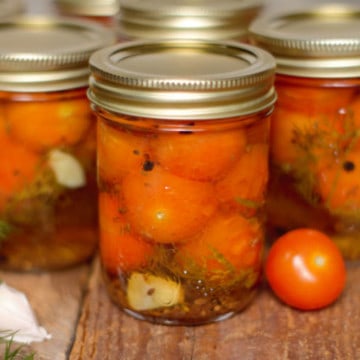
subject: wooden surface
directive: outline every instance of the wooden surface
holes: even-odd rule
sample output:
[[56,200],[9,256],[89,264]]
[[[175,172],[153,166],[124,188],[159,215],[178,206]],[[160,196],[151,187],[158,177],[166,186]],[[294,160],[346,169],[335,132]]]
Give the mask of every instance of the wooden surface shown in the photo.
[[[283,305],[274,298],[265,284],[251,305],[243,312],[230,319],[211,325],[196,327],[171,327],[156,325],[133,319],[123,313],[109,301],[101,278],[97,262],[90,266],[84,266],[64,272],[37,274],[19,274],[0,272],[0,278],[27,295],[40,323],[52,334],[52,339],[26,347],[24,351],[35,351],[35,360],[216,360],[360,360],[360,262],[352,263],[348,265],[348,283],[343,296],[332,306],[323,310],[314,312],[298,312]],[[48,13],[52,11],[51,0],[25,0],[28,13]],[[299,3],[283,0],[266,0],[266,11],[270,12],[295,6]],[[303,0],[301,3],[320,3],[324,0]],[[359,0],[347,0],[356,4]]]
[[[64,360],[68,358],[68,354],[72,346],[74,334],[81,311],[85,291],[87,287],[89,275],[89,266],[82,266],[71,270],[61,272],[34,274],[28,274],[5,272],[0,272],[0,279],[12,287],[24,293],[27,297],[41,326],[45,327],[48,332],[52,335],[52,339],[39,343],[33,343],[30,347],[26,346],[23,350],[28,354],[32,349],[36,354],[36,359],[43,360]],[[2,357],[3,351],[0,351],[0,360]]]
[[85,267],[52,274],[25,274],[0,273],[0,277],[9,284],[26,293],[41,324],[53,335],[52,339],[30,346],[36,353],[35,360],[151,360],[155,359],[164,360],[268,360],[360,360],[360,262],[348,263],[348,278],[346,290],[340,299],[332,306],[321,311],[301,312],[292,309],[278,302],[264,284],[255,300],[246,310],[232,318],[215,324],[195,327],[178,327],[155,325],[129,317],[120,311],[108,298],[100,275],[98,263],[96,261],[91,268]]

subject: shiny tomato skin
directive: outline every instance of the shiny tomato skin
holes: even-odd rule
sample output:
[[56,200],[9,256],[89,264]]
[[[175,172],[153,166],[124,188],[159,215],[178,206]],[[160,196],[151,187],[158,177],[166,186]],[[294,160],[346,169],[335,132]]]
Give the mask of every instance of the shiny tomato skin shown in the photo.
[[325,307],[333,303],[340,295],[345,287],[346,279],[346,270],[344,260],[339,250],[332,240],[325,234],[316,230],[304,228],[292,230],[281,236],[276,240],[270,249],[265,264],[265,272],[269,285],[277,296],[285,303],[292,307],[302,310],[313,310]]

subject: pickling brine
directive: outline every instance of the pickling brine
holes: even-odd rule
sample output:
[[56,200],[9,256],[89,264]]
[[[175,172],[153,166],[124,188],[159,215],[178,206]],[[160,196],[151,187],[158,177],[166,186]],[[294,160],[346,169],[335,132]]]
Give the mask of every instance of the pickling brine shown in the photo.
[[228,129],[219,123],[215,126],[189,121],[178,124],[171,129],[163,129],[150,119],[141,119],[142,127],[137,129],[137,119],[111,119],[110,114],[102,114],[98,126],[99,201],[100,221],[100,251],[106,282],[112,298],[131,314],[156,321],[159,316],[167,323],[193,324],[199,322],[208,322],[223,316],[227,317],[243,308],[253,296],[261,275],[264,233],[263,228],[263,213],[268,175],[268,119],[250,118],[243,120],[249,124],[241,128],[235,119],[229,120]]

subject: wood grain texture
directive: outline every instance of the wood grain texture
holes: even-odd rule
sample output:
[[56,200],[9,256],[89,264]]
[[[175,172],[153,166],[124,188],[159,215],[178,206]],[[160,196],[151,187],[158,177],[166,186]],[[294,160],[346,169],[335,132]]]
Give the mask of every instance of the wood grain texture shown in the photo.
[[[65,271],[48,273],[22,273],[0,272],[0,278],[10,286],[24,293],[27,297],[32,307],[40,325],[44,327],[52,335],[52,339],[39,343],[34,343],[23,348],[24,352],[28,353],[32,351],[36,354],[35,360],[66,360],[74,338],[76,326],[80,314],[82,302],[87,285],[89,270],[89,266],[84,266]],[[4,352],[0,351],[0,358]]]
[[214,324],[196,327],[176,327],[155,325],[134,319],[123,313],[110,302],[103,284],[98,266],[96,266],[90,280],[89,291],[83,305],[83,311],[78,326],[76,338],[70,356],[70,360],[152,360],[158,358],[162,360],[213,360],[217,359],[226,360],[274,360],[312,360],[316,359],[327,360],[351,360],[360,359],[360,263],[356,262],[348,265],[348,282],[346,290],[340,299],[332,306],[320,311],[302,312],[286,307],[275,299],[265,284],[252,304],[244,311],[231,319]]

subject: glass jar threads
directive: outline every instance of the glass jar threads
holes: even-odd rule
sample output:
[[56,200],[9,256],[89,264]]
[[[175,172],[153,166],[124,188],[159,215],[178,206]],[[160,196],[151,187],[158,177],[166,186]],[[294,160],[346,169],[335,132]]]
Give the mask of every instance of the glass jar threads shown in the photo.
[[268,53],[254,47],[229,43],[171,40],[171,41],[132,42],[103,49],[95,53],[90,59],[91,75],[88,95],[98,118],[98,167],[100,234],[100,252],[105,281],[111,298],[128,314],[157,323],[194,325],[224,319],[238,312],[250,302],[260,279],[263,247],[263,213],[268,175],[268,123],[275,99],[273,86],[274,60]]
[[347,258],[360,258],[360,132],[360,10],[349,6],[335,5],[327,5],[260,19],[254,22],[250,30],[255,44],[268,50],[275,56],[277,63],[276,87],[278,94],[278,102],[272,118],[271,129],[271,161],[272,165],[268,207],[269,226],[275,232],[303,226],[317,228],[328,233],[337,243]]
[[247,41],[248,37],[248,28],[250,24],[262,9],[262,1],[256,0],[226,0],[221,2],[213,0],[200,0],[196,1],[186,0],[176,0],[170,2],[166,0],[158,0],[150,2],[146,0],[123,0],[120,2],[119,23],[119,38],[136,40],[157,39],[192,39],[215,40],[232,40]]
[[108,30],[93,23],[57,18],[33,17],[28,16],[0,22],[0,145],[2,150],[0,154],[0,268],[15,270],[43,270],[60,269],[77,264],[90,258],[97,247],[97,200],[95,166],[95,127],[86,93],[89,72],[88,61],[90,54],[101,47],[113,43],[113,37]]

